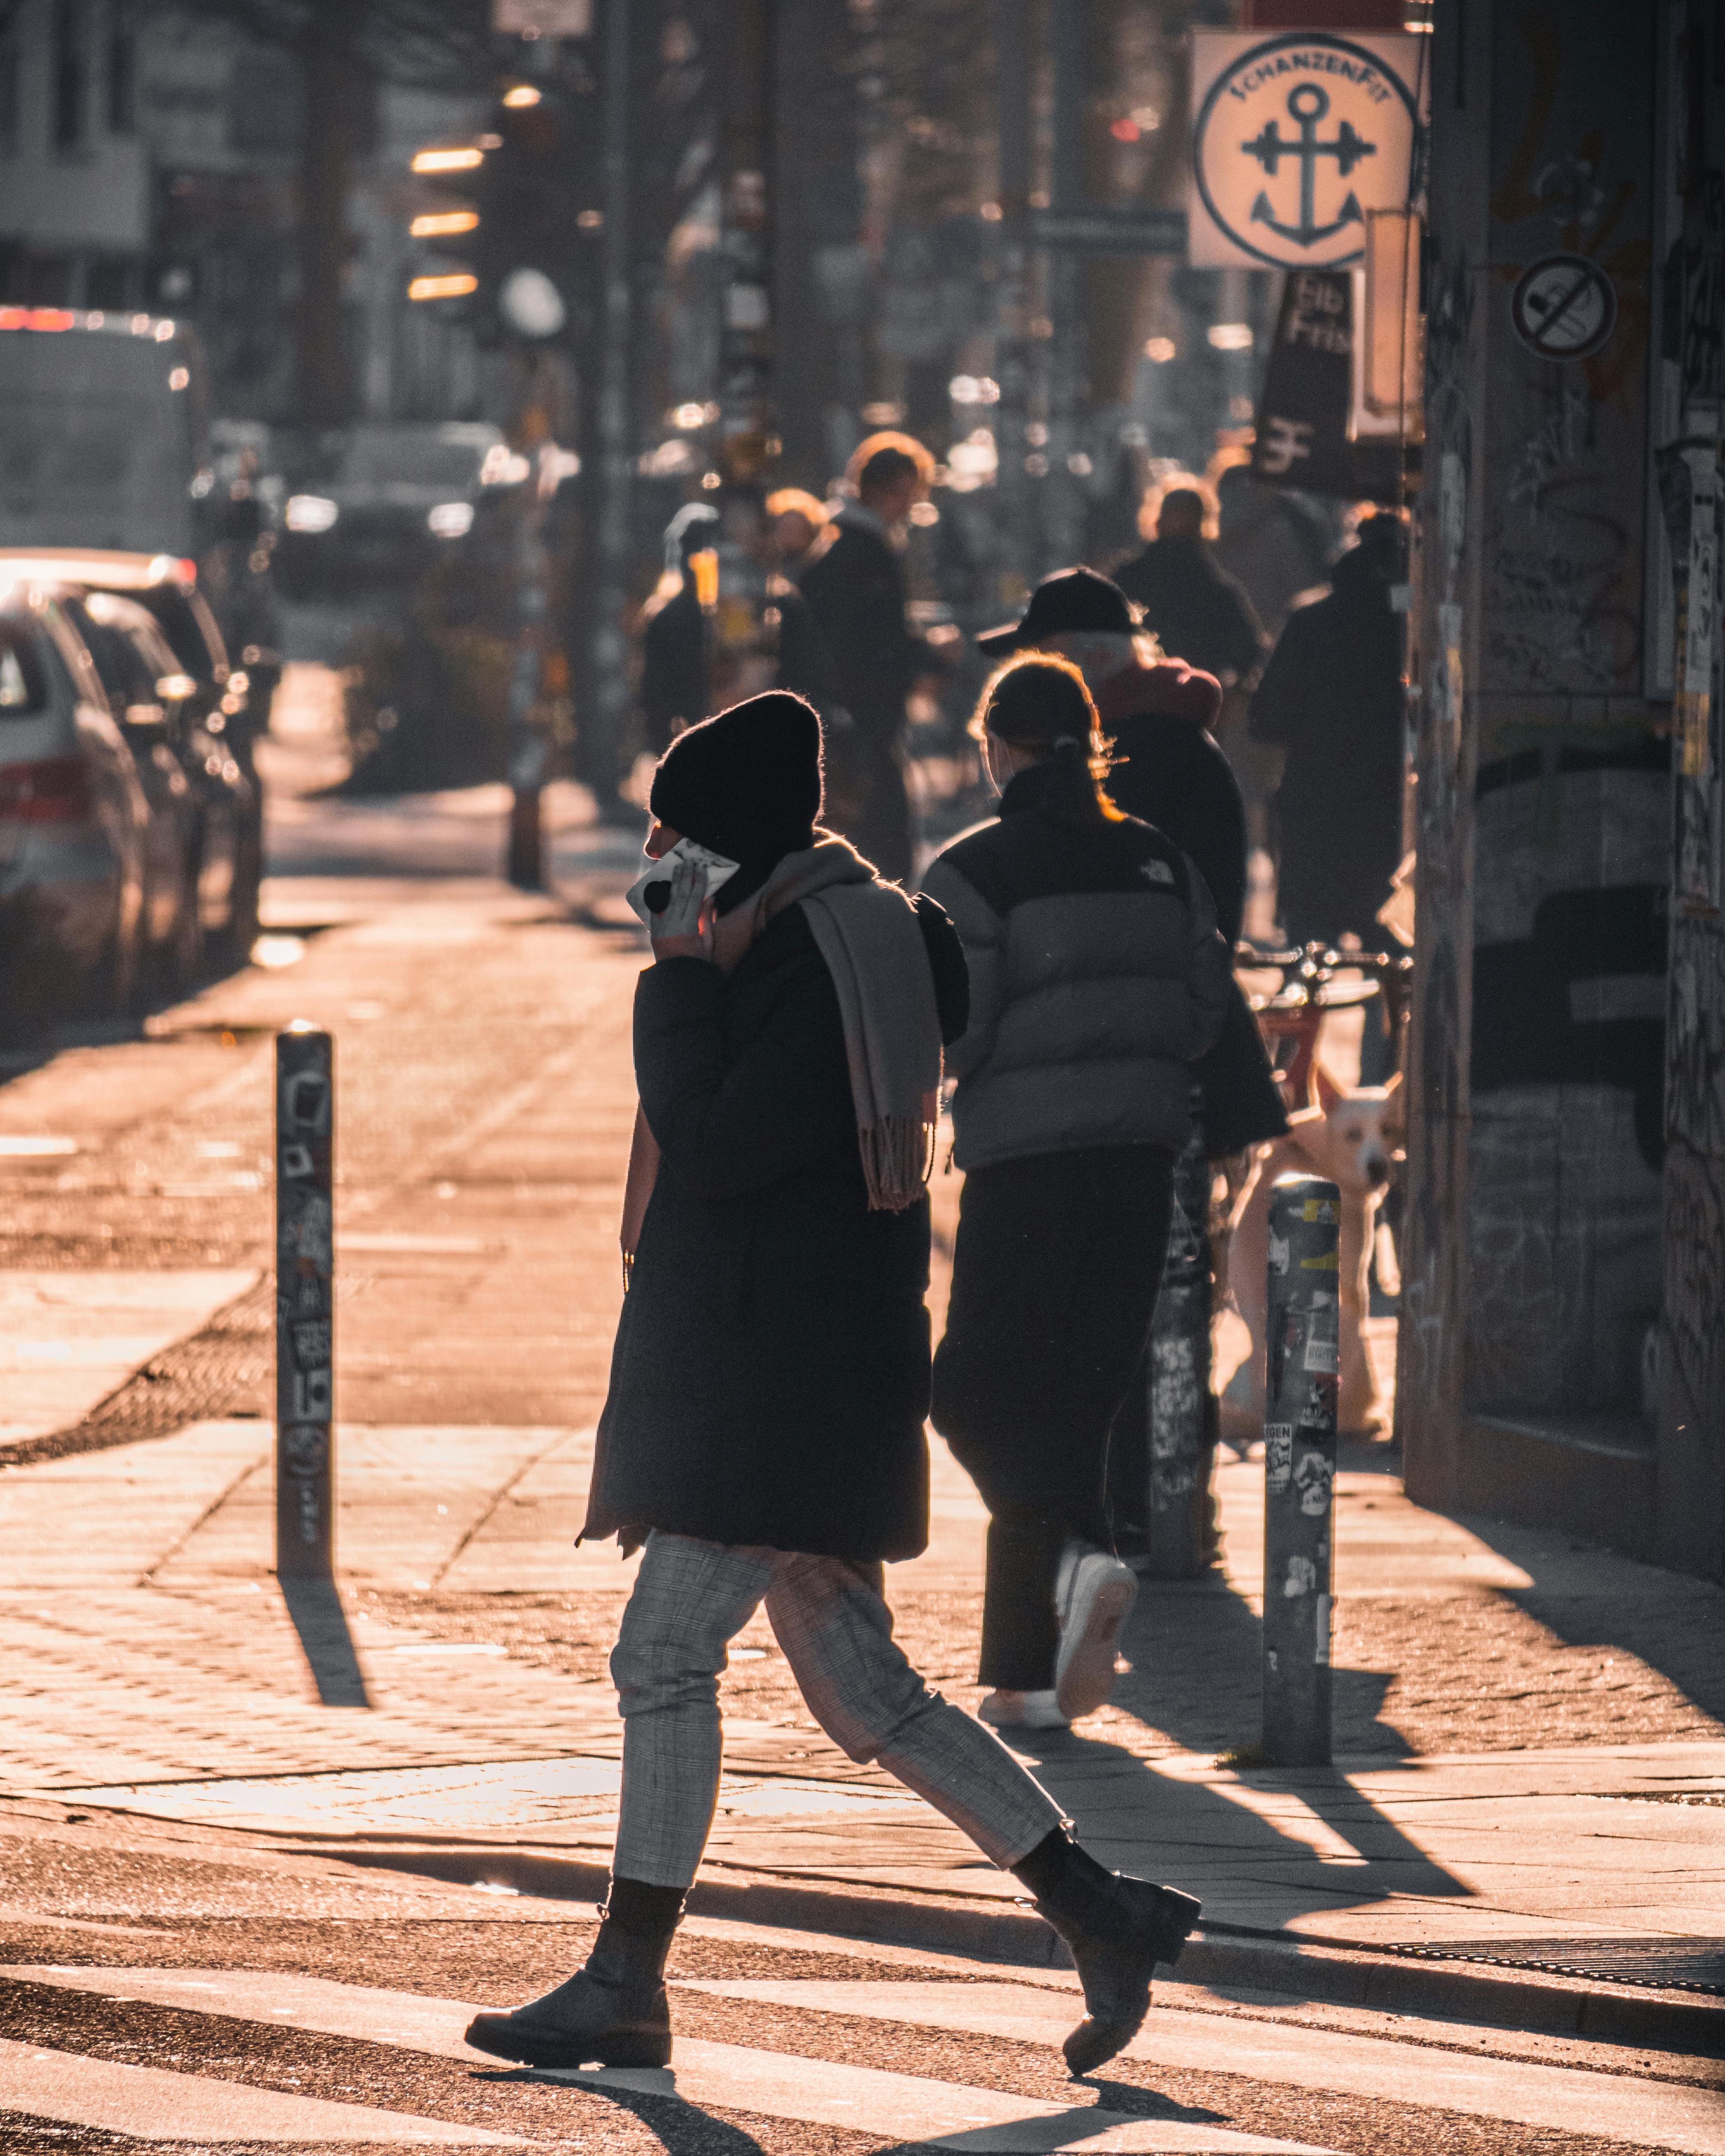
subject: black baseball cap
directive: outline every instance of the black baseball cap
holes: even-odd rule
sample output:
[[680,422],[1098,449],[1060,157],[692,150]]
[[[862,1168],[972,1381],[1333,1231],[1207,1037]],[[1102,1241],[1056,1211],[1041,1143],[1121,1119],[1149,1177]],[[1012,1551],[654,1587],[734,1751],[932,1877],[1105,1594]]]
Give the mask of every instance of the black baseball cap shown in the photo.
[[1091,568],[1078,567],[1052,573],[1038,585],[1020,621],[978,634],[974,641],[980,650],[992,655],[1034,648],[1062,634],[1086,632],[1132,634],[1139,626],[1132,605],[1117,585]]

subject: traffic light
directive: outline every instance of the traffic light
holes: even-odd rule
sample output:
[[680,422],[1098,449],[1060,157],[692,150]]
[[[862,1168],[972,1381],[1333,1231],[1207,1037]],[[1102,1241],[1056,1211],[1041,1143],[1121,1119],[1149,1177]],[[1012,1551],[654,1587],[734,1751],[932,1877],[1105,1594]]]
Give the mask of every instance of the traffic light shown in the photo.
[[487,152],[479,143],[430,146],[415,153],[410,167],[419,182],[408,232],[424,249],[421,264],[408,283],[408,298],[418,302],[466,300],[479,290],[480,277],[475,263],[482,213],[477,198]]
[[427,255],[408,289],[413,300],[458,303],[482,339],[551,343],[571,335],[599,215],[583,207],[578,158],[585,136],[575,126],[568,88],[516,80],[502,85],[485,131],[468,144],[429,146],[412,160],[422,194],[409,229]]

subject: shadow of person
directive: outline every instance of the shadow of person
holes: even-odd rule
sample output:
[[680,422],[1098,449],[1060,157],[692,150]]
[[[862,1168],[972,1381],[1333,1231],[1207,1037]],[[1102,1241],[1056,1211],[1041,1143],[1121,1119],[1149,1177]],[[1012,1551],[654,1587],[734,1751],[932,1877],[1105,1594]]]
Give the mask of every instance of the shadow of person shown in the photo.
[[[1276,1933],[1302,1917],[1408,1897],[1455,1897],[1469,1891],[1427,1856],[1338,1769],[1261,1769],[1231,1774],[1208,1765],[1202,1755],[1256,1735],[1261,1712],[1261,1622],[1244,1598],[1219,1581],[1145,1587],[1122,1638],[1122,1650],[1134,1666],[1119,1680],[1113,1704],[1184,1755],[1164,1764],[1127,1745],[1070,1731],[1001,1732],[1071,1818],[1085,1845],[1109,1866],[1167,1881],[1203,1898],[1203,1928]],[[1359,1703],[1373,1713],[1382,1704],[1388,1678],[1363,1671]]]
[[357,1654],[335,1582],[326,1578],[286,1575],[279,1578],[283,1599],[317,1687],[320,1702],[329,1707],[368,1708],[372,1706]]
[[[1112,1703],[1152,1728],[1164,1732],[1187,1750],[1224,1753],[1256,1739],[1262,1714],[1262,1622],[1245,1598],[1218,1576],[1190,1582],[1142,1581],[1122,1649],[1132,1666],[1117,1680]],[[1380,1717],[1394,1673],[1337,1666],[1332,1668],[1332,1747],[1337,1756],[1379,1755],[1389,1760],[1409,1757],[1412,1749],[1404,1734]]]
[[[676,2093],[674,2069],[616,2070],[567,2075],[526,2067],[478,2071],[471,2077],[480,2084],[579,2087],[615,2105],[647,2128],[674,2156],[767,2156],[762,2143],[744,2130]],[[1096,2103],[1077,2103],[1054,2114],[1029,2110],[1024,2118],[943,2132],[937,2141],[942,2148],[988,2152],[988,2156],[1017,2147],[1030,2156],[1087,2141],[1098,2132],[1097,2112],[1200,2126],[1226,2125],[1226,2114],[1177,2102],[1146,2087],[1091,2078],[1074,2082],[1075,2089],[1096,2092]],[[932,2146],[924,2139],[881,2145],[874,2156],[907,2156]]]
[[1108,2079],[1100,2072],[1079,2078],[1077,2086],[1095,2091],[1100,2107],[1129,2116],[1204,2126],[1223,2127],[1231,2123],[1230,2115],[1201,2106],[1181,2103],[1153,2088],[1139,2084]]
[[470,2078],[482,2084],[576,2088],[607,2101],[646,2127],[673,2156],[768,2156],[762,2144],[752,2135],[676,2093],[674,2068],[628,2070],[612,2069],[578,2076],[525,2067],[476,2071]]

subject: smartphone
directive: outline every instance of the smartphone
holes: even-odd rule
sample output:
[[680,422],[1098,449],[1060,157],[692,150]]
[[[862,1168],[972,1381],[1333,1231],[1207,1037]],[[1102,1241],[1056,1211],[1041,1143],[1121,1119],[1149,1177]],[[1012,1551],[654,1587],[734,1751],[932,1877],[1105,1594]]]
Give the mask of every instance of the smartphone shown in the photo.
[[711,898],[737,871],[738,863],[684,837],[660,860],[649,860],[626,895],[628,903],[643,924],[653,928],[669,901],[674,868],[680,860],[692,861],[705,871],[703,898]]

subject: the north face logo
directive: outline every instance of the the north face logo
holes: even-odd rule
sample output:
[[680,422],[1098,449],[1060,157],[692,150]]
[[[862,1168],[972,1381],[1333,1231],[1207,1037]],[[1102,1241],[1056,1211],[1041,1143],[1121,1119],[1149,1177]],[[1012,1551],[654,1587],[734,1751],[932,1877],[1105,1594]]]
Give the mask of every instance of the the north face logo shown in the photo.
[[1141,865],[1140,873],[1152,884],[1173,886],[1176,881],[1174,873],[1169,864],[1159,860],[1153,860]]

